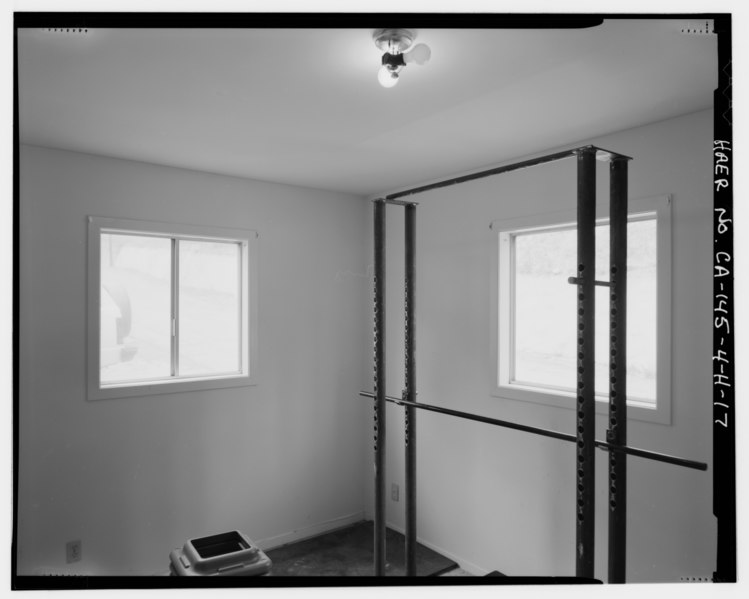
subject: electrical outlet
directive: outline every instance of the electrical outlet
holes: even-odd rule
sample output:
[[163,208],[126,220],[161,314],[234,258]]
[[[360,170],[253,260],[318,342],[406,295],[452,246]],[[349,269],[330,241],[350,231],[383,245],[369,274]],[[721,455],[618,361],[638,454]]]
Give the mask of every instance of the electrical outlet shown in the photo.
[[399,501],[399,488],[398,484],[394,483],[392,483],[391,490],[391,497],[392,501],[397,502]]
[[80,540],[77,540],[66,543],[66,562],[69,563],[80,561],[82,557],[82,548]]

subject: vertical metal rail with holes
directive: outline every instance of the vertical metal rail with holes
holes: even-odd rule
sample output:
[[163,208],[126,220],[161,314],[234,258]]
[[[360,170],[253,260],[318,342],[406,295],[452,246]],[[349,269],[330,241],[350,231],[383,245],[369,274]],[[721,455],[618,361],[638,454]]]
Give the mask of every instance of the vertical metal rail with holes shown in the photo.
[[[627,446],[627,397],[626,372],[627,348],[626,344],[627,326],[627,238],[628,216],[628,159],[623,157],[613,157],[610,162],[610,292],[609,301],[610,313],[609,374],[610,378],[609,397],[609,427],[607,431],[607,442],[614,446]],[[608,583],[624,583],[626,574],[627,463],[627,454],[610,451],[609,456],[609,466]]]
[[594,578],[595,504],[595,284],[596,156],[595,149],[587,147],[577,151],[577,224],[578,228],[577,249],[577,292],[578,296],[577,341],[577,393],[576,462],[577,476],[576,529],[576,577]]
[[385,574],[386,557],[385,534],[385,510],[386,504],[385,487],[386,465],[386,403],[385,324],[385,251],[386,201],[377,199],[374,203],[374,391],[376,396],[374,406],[374,458],[375,480],[374,531],[374,576],[381,576]]
[[[416,371],[415,352],[416,346],[415,327],[415,234],[416,204],[410,203],[405,206],[405,285],[404,289],[405,301],[405,387],[402,399],[416,403]],[[416,557],[417,531],[416,518],[417,514],[416,503],[416,409],[406,405],[404,409],[405,427],[405,552],[406,576],[416,576]]]

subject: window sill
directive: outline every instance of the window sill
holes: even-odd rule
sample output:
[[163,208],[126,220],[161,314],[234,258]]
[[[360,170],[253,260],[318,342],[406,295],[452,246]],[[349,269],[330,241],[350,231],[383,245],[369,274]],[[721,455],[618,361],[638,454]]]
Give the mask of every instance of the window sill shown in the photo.
[[246,375],[236,375],[238,376],[204,377],[191,379],[152,381],[140,384],[114,384],[101,387],[89,388],[87,396],[89,400],[96,400],[157,395],[229,388],[252,386],[258,384],[253,377]]
[[[495,386],[491,395],[498,398],[519,401],[523,401],[546,405],[574,411],[576,394],[570,392],[544,390],[534,387],[515,384]],[[662,407],[645,407],[641,404],[630,402],[627,407],[627,419],[666,425],[671,425],[670,412]],[[596,414],[608,415],[608,398],[604,396],[596,396],[595,408]]]

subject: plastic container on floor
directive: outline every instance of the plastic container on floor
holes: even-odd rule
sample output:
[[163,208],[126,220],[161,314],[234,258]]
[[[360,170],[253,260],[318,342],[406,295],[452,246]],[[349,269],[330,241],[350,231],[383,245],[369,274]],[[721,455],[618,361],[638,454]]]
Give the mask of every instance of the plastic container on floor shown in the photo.
[[257,576],[268,575],[272,565],[271,561],[249,538],[239,531],[233,531],[220,534],[187,541],[181,549],[174,549],[170,554],[170,573],[174,576]]

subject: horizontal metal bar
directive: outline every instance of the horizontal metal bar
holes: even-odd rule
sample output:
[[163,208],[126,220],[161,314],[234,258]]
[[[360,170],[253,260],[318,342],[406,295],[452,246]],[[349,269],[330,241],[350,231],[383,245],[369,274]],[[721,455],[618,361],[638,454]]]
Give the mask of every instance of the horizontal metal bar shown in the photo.
[[[573,284],[582,284],[584,278],[574,277],[568,277],[568,283]],[[595,280],[593,285],[600,286],[610,287],[610,281],[603,281]]]
[[566,151],[557,153],[512,164],[466,175],[394,193],[386,196],[387,201],[410,195],[465,182],[533,166],[562,159],[571,157],[575,155],[575,150],[568,150]]
[[415,202],[413,202],[390,199],[386,198],[385,201],[389,204],[405,206],[415,206],[419,204]]
[[[426,410],[484,423],[501,426],[512,429],[537,434],[562,440],[575,441],[575,437],[568,434],[510,422],[441,407],[431,405],[420,402],[410,402],[397,397],[386,396],[386,400],[401,405],[409,405]],[[372,393],[362,391],[358,394],[364,397],[375,398]]]
[[[488,417],[418,402],[412,402],[399,398],[385,395],[385,399],[390,402],[405,406],[409,406],[434,412],[520,431],[571,442],[576,442],[576,436],[565,433]],[[703,471],[707,470],[707,464],[667,454],[625,446],[619,446],[602,441],[596,440],[594,445],[601,449],[634,456]],[[366,391],[360,391],[359,395],[363,397],[374,398],[374,394]]]
[[538,165],[575,156],[579,150],[592,149],[596,151],[598,160],[632,159],[629,157],[592,146],[585,146],[539,157],[474,173],[469,174],[438,182],[394,193],[385,197],[387,201],[431,190],[478,179]]

